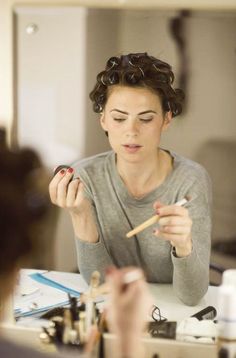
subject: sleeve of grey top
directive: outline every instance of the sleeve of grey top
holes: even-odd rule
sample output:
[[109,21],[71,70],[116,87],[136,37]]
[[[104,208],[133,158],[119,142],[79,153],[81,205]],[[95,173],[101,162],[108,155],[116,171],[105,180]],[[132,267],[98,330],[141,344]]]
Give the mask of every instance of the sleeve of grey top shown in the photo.
[[90,180],[85,171],[84,172],[77,163],[75,167],[75,177],[79,176],[83,178],[84,189],[84,193],[90,202],[92,206],[94,219],[98,230],[99,237],[99,241],[96,243],[90,243],[86,241],[82,240],[76,236],[75,239],[75,243],[77,254],[77,261],[78,267],[80,272],[88,283],[90,282],[91,274],[95,271],[99,271],[101,275],[101,281],[104,281],[105,275],[104,269],[109,266],[114,265],[104,242],[102,234],[100,228],[93,200],[93,195],[89,183]]
[[104,245],[100,240],[96,243],[91,243],[83,241],[76,237],[76,244],[78,264],[79,270],[85,279],[88,284],[90,282],[91,274],[95,271],[99,271],[101,275],[101,280],[104,281],[105,275],[104,268],[109,266],[114,265]]
[[189,214],[192,220],[192,251],[189,256],[182,258],[176,257],[172,250],[173,274],[173,286],[177,296],[187,305],[196,305],[206,292],[209,284],[209,267],[210,259],[211,237],[211,204],[212,198],[211,183],[207,173],[203,169],[200,175],[192,186],[191,191],[191,196],[192,196],[188,205]]
[[100,232],[99,227],[98,221],[96,217],[95,210],[93,210],[94,217],[96,222],[99,233],[99,241],[96,243],[90,243],[80,239],[79,236],[75,238],[77,254],[78,266],[80,272],[88,283],[90,282],[91,274],[95,271],[99,271],[101,275],[101,281],[104,281],[105,275],[104,269],[109,266],[114,265],[107,249],[103,240],[103,238]]

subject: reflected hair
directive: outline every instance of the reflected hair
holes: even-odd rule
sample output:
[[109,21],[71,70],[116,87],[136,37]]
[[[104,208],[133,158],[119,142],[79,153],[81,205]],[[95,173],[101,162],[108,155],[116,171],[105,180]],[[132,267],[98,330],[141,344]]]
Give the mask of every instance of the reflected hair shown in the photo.
[[45,191],[40,189],[40,185],[37,184],[39,177],[40,170],[42,170],[42,164],[37,154],[30,149],[26,149],[12,150],[8,149],[4,140],[3,130],[1,130],[0,157],[0,215],[0,274],[10,273],[14,269],[21,259],[27,258],[35,246],[36,235],[35,228],[35,224],[39,222],[48,211],[49,205],[49,198]]
[[105,69],[97,75],[97,81],[93,89],[90,94],[90,98],[93,103],[93,109],[97,114],[102,112],[108,98],[109,87],[117,85],[141,88],[142,87],[146,88],[154,92],[161,98],[163,111],[166,112],[171,111],[173,116],[174,117],[181,114],[184,97],[184,92],[178,88],[173,88],[174,74],[170,65],[169,64],[149,55],[146,53],[132,53],[118,57],[112,57],[107,61]]

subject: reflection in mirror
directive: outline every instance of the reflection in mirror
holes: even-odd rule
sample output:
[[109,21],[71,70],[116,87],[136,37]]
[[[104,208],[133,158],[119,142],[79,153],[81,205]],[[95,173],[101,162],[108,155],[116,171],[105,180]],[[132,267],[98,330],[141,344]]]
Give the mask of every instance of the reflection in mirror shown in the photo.
[[[222,160],[211,150],[214,160],[210,160],[210,167],[206,161],[205,152],[212,140],[227,144],[235,141],[236,123],[234,119],[234,107],[236,87],[235,45],[236,13],[191,12],[184,16],[184,20],[179,28],[179,42],[173,36],[174,19],[179,18],[180,14],[174,11],[146,11],[73,8],[68,7],[50,8],[18,6],[15,10],[16,41],[17,95],[17,136],[19,144],[33,145],[40,153],[47,166],[52,168],[62,163],[68,163],[108,149],[109,145],[87,96],[94,85],[96,76],[103,68],[105,62],[110,56],[133,52],[146,52],[171,64],[177,76],[176,87],[183,81],[183,72],[187,70],[187,107],[181,118],[173,122],[172,126],[162,138],[162,147],[170,149],[189,158],[202,162],[210,172],[214,163],[213,173],[221,170]],[[56,242],[55,256],[48,252],[47,267],[63,270],[75,270],[77,265],[71,225],[67,216],[59,212],[60,219],[58,223],[56,233],[50,233]],[[219,207],[217,220],[214,224],[214,238],[234,238],[235,226],[229,236],[223,229],[229,207],[233,207],[235,200],[232,193],[223,216]],[[228,189],[224,183],[221,196]],[[228,265],[227,259],[221,264]],[[217,192],[217,188],[213,186],[213,192]],[[218,185],[212,177],[214,186]],[[45,267],[43,259],[40,266]]]

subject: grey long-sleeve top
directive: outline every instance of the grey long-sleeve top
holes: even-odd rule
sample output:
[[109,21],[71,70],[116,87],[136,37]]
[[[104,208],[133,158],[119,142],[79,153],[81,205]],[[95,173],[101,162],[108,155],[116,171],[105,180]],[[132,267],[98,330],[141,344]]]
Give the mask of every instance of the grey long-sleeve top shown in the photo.
[[[148,283],[172,283],[176,295],[186,304],[195,306],[207,291],[209,280],[210,243],[211,239],[211,184],[207,173],[204,168],[197,163],[180,156],[175,153],[171,153],[173,160],[173,170],[162,184],[139,200],[131,196],[117,171],[114,151],[109,151],[74,163],[75,177],[79,176],[85,185],[86,194],[92,205],[99,234],[99,241],[95,243],[89,243],[76,238],[76,242],[79,270],[88,282],[92,272],[97,269],[104,277],[104,271],[107,266],[112,265],[119,267],[130,266],[138,266],[144,269]],[[185,206],[188,210],[193,223],[192,234],[193,249],[189,256],[182,258],[176,257],[169,242],[153,235],[154,224],[148,228],[131,238],[126,239],[126,233],[155,214],[153,207],[153,203],[158,200],[165,204],[173,204],[187,195],[192,198]]]

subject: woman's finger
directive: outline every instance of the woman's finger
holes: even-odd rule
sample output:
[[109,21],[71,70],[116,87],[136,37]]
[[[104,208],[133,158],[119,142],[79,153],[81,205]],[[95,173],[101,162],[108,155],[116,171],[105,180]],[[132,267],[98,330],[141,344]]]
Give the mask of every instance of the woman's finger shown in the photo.
[[189,216],[188,209],[181,206],[171,205],[169,206],[164,206],[159,208],[158,211],[158,215],[162,217],[163,216]]
[[169,216],[165,217],[161,217],[158,222],[160,226],[191,226],[192,222],[190,218],[186,216]]
[[83,198],[84,194],[84,185],[82,181],[80,179],[76,195],[75,202],[74,206],[79,206],[80,203],[82,198]]
[[164,206],[164,204],[159,201],[155,201],[157,202],[154,202],[153,206],[154,210],[158,210],[159,208]]
[[62,169],[54,176],[49,185],[49,192],[50,198],[53,204],[57,204],[57,193],[58,185],[61,180],[64,176],[66,172],[66,170]]
[[75,204],[78,188],[80,183],[80,179],[78,178],[77,178],[73,180],[72,181],[68,186],[66,200],[66,207],[70,208],[75,206]]
[[155,235],[157,235],[159,237],[168,241],[172,241],[176,243],[176,244],[179,243],[185,242],[187,238],[190,235],[182,234],[173,234],[161,232],[161,234],[159,231],[155,231]]
[[73,171],[69,170],[72,168],[69,168],[66,172],[65,174],[58,184],[57,189],[57,204],[61,207],[66,207],[66,200],[68,185],[73,175]]
[[181,235],[185,235],[190,233],[191,231],[190,227],[188,226],[164,226],[159,228],[159,234],[162,235],[166,234]]

